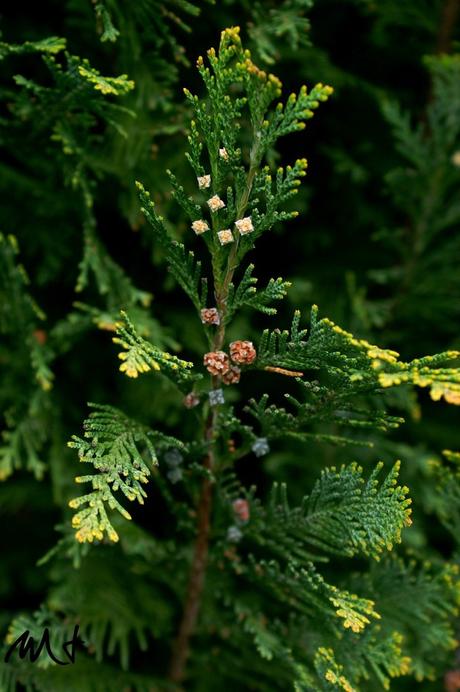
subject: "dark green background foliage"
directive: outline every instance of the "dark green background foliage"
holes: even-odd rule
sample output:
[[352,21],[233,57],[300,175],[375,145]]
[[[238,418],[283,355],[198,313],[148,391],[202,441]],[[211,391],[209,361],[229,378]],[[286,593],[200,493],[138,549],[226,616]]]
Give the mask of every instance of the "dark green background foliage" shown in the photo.
[[[12,4],[2,11],[0,53],[0,191],[0,408],[3,433],[0,449],[0,632],[42,629],[49,622],[59,642],[67,624],[79,621],[91,646],[78,652],[75,667],[3,665],[0,669],[0,690],[74,691],[174,689],[165,682],[170,646],[179,621],[194,525],[188,512],[190,493],[157,477],[144,506],[130,508],[134,522],[113,521],[121,539],[117,545],[79,545],[75,540],[68,501],[75,496],[74,476],[80,472],[76,453],[66,445],[88,416],[87,401],[112,405],[140,423],[187,442],[193,439],[197,423],[171,384],[152,373],[132,381],[122,376],[111,336],[123,308],[140,334],[160,348],[197,363],[208,348],[196,312],[165,268],[164,255],[140,210],[136,179],[147,188],[175,238],[198,250],[186,217],[172,197],[166,168],[192,193],[195,179],[185,155],[192,114],[182,86],[201,96],[204,90],[194,64],[228,27],[237,25],[255,63],[281,78],[284,98],[304,84],[331,84],[335,93],[303,131],[283,139],[267,152],[271,168],[307,157],[307,176],[286,209],[300,211],[298,218],[275,225],[250,254],[261,287],[278,275],[293,283],[276,316],[241,310],[228,328],[227,338],[259,340],[262,329],[289,328],[295,307],[300,309],[304,328],[312,305],[353,335],[400,353],[402,361],[460,348],[460,70],[458,4],[453,0],[286,0],[282,2],[147,0],[138,2],[69,0],[37,3],[24,12]],[[393,678],[391,690],[442,690],[444,675],[460,666],[456,647],[460,513],[459,458],[442,450],[459,450],[459,407],[430,399],[427,390],[401,386],[385,394],[391,415],[406,419],[399,428],[388,422],[351,430],[352,443],[338,446],[320,437],[340,434],[338,422],[319,417],[308,424],[309,437],[272,438],[268,457],[244,456],[234,467],[244,488],[256,485],[248,550],[256,561],[284,525],[297,521],[294,510],[264,511],[274,482],[287,483],[290,507],[298,506],[325,468],[357,461],[367,480],[379,460],[384,464],[383,479],[401,459],[400,482],[410,487],[413,525],[402,532],[403,543],[376,563],[371,549],[351,561],[352,547],[303,575],[310,590],[323,578],[374,603],[383,620],[358,642],[346,637],[338,661],[356,689],[375,691],[391,671],[399,633],[403,635],[412,675]],[[268,566],[265,580],[248,560],[238,583],[233,562],[224,581],[214,584],[223,605],[206,595],[202,622],[192,650],[187,690],[290,690],[300,650],[332,645],[336,624],[324,633],[322,621],[275,607],[273,631],[266,630],[262,614],[280,577]],[[226,393],[246,423],[256,424],[242,406],[268,392],[270,402],[283,406],[282,377],[254,369]],[[314,685],[296,669],[297,689],[345,689],[323,677],[334,665],[319,657],[306,663]],[[357,481],[344,470],[337,492]],[[291,651],[282,648],[288,619]],[[292,394],[301,397],[301,384],[290,382]],[[226,530],[231,514],[217,518]],[[202,672],[212,659],[213,673]]]

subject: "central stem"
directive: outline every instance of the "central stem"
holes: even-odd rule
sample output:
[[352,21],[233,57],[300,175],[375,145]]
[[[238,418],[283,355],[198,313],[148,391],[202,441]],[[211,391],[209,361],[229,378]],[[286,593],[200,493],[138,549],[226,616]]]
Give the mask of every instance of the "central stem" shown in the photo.
[[[198,507],[198,531],[195,546],[183,616],[174,645],[170,669],[170,680],[179,683],[184,679],[186,662],[189,654],[190,640],[194,630],[199,611],[204,583],[208,554],[210,527],[210,519],[212,500],[212,486],[209,478],[205,478],[202,484]],[[206,458],[204,465],[207,469],[211,469],[213,460],[211,450]]]
[[[208,558],[210,530],[211,526],[210,522],[212,503],[212,481],[207,475],[202,482],[197,510],[197,535],[195,544],[183,614],[178,633],[174,643],[169,674],[170,679],[174,682],[181,683],[184,678],[186,665],[190,650],[190,640],[194,631],[200,608]],[[209,445],[209,450],[203,462],[203,466],[208,472],[214,468],[214,451],[213,446],[217,420],[217,414],[215,409],[208,416],[205,429],[205,438]],[[212,380],[214,388],[219,378],[213,377]],[[216,342],[219,337],[216,333]]]
[[[228,292],[237,264],[236,265],[239,243],[239,236],[238,236],[229,253],[225,274],[220,289],[216,291],[216,301],[220,316],[220,325],[216,337],[214,345],[214,350],[220,350],[224,342]],[[246,180],[246,188],[237,207],[236,214],[237,219],[241,218],[245,212],[247,207],[255,176],[257,169],[257,163],[251,163]],[[251,162],[255,158],[257,149],[251,153]]]
[[[197,532],[184,609],[178,633],[174,643],[169,675],[172,682],[181,683],[185,676],[185,669],[190,650],[190,640],[194,631],[200,608],[208,557],[211,522],[210,522],[212,503],[212,481],[207,475],[203,480],[200,492],[197,511]],[[215,298],[220,317],[220,325],[214,337],[212,347],[214,351],[222,349],[225,339],[226,315],[229,286],[235,273],[239,237],[229,253],[225,274],[221,284],[215,287]],[[215,407],[208,417],[205,428],[205,438],[209,446],[209,450],[203,462],[203,466],[208,472],[214,468],[214,443],[217,430],[217,411]],[[251,162],[246,181],[246,187],[236,208],[237,219],[242,217],[248,204],[258,164],[258,150],[256,145],[251,152]],[[212,389],[220,384],[220,377],[212,376]]]

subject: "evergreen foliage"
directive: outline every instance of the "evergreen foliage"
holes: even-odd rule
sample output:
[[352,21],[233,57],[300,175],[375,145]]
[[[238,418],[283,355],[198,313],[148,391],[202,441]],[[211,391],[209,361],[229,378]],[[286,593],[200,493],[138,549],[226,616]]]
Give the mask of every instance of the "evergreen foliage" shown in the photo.
[[[86,7],[76,0],[67,3],[71,26],[90,32],[79,57],[71,28],[69,38],[30,36],[0,43],[3,71],[5,108],[0,125],[6,155],[0,185],[5,198],[0,239],[0,399],[4,425],[0,447],[0,517],[31,516],[34,529],[11,526],[11,541],[27,543],[31,554],[16,558],[12,545],[2,548],[0,595],[12,600],[0,615],[0,692],[199,690],[437,690],[458,670],[460,481],[455,429],[460,401],[460,343],[456,329],[460,310],[458,202],[460,139],[459,56],[450,53],[453,27],[440,25],[437,54],[422,59],[431,83],[426,107],[417,109],[392,85],[386,91],[352,68],[338,67],[314,31],[329,3],[294,0],[262,3],[231,0],[221,6],[195,1],[125,3],[109,0]],[[342,117],[347,86],[372,103],[378,124],[372,132],[380,164],[367,166],[363,151],[325,138],[313,155],[309,200],[301,183],[308,169],[301,151]],[[346,0],[346,10],[372,25],[372,47],[387,46],[387,33],[410,26],[417,46],[435,33],[437,13],[387,0],[378,7],[364,1]],[[37,642],[49,626],[53,650],[58,650],[78,623],[81,635],[74,664],[60,667],[43,652],[37,664],[4,656],[10,644],[27,629]],[[331,231],[325,200],[347,175],[356,212],[350,216],[353,256],[344,275],[342,221]],[[196,60],[200,84],[190,75],[191,37],[208,14],[228,24],[239,10],[247,24],[222,30],[219,46]],[[271,68],[286,57],[295,68],[287,97]],[[24,568],[30,600],[18,604],[12,574]],[[281,277],[284,250],[300,256],[288,281]],[[315,74],[337,85],[337,94],[323,82],[298,88],[298,79]],[[333,164],[334,177],[321,194],[321,166]],[[182,104],[177,97],[180,70],[189,84]],[[85,400],[93,401],[80,433]],[[380,189],[371,205],[367,196],[373,185]],[[357,123],[352,136],[366,138]],[[124,219],[113,234],[115,214]],[[309,324],[300,319],[310,305]],[[72,481],[85,487],[78,496]]]

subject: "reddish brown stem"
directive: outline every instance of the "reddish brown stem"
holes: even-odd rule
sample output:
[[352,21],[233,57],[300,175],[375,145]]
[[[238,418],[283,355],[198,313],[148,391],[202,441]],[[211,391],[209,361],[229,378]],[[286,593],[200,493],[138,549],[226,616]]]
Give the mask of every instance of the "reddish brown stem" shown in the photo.
[[[194,631],[200,607],[208,555],[210,527],[210,517],[212,501],[212,485],[210,479],[206,477],[203,481],[197,512],[198,516],[197,527],[198,531],[195,545],[182,621],[174,644],[169,676],[172,681],[179,683],[183,680],[185,673],[185,668],[190,648],[190,639]],[[210,454],[204,466],[210,468],[212,463]]]
[[[193,635],[200,608],[209,550],[210,520],[212,501],[212,483],[207,476],[203,481],[197,511],[197,534],[189,579],[187,592],[183,614],[178,633],[173,646],[169,677],[173,682],[181,684],[185,676],[186,664],[190,649],[190,640]],[[213,350],[221,349],[225,339],[225,321],[229,286],[236,268],[235,262],[238,248],[237,241],[229,254],[225,276],[221,286],[216,287],[215,298],[220,313],[221,323],[213,339]],[[238,205],[237,212],[237,218],[241,217],[247,206],[257,168],[257,163],[258,150],[256,145],[251,152],[251,166],[248,173],[246,189]],[[211,446],[203,465],[208,470],[212,470],[214,463],[212,443],[216,429],[217,415],[215,411],[209,417],[206,425],[205,436]],[[214,389],[221,384],[220,377],[212,376],[212,389]],[[213,180],[217,177],[213,169]]]

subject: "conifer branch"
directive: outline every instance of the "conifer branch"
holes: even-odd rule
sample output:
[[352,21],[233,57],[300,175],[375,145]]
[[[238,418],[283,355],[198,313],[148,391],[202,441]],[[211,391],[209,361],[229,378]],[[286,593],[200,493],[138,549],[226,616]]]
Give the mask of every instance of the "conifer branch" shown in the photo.
[[[316,482],[291,505],[285,483],[275,484],[267,503],[237,478],[235,461],[268,455],[272,440],[293,439],[302,454],[306,441],[373,446],[379,433],[396,429],[404,420],[386,410],[395,405],[407,410],[411,386],[429,387],[432,398],[460,404],[460,377],[455,350],[404,362],[396,351],[380,347],[345,330],[312,308],[309,330],[300,327],[300,311],[295,311],[290,328],[265,330],[257,347],[238,333],[227,347],[229,328],[238,310],[250,308],[271,316],[276,313],[275,302],[285,297],[289,283],[278,277],[258,290],[253,264],[244,263],[246,256],[273,226],[296,215],[286,209],[307,170],[306,158],[271,173],[273,148],[279,138],[302,129],[331,91],[326,85],[303,88],[272,108],[281,95],[280,80],[257,67],[241,44],[238,27],[223,31],[218,52],[212,49],[196,63],[206,90],[205,99],[184,91],[193,113],[187,158],[196,177],[191,187],[169,172],[173,194],[195,243],[194,252],[187,250],[188,241],[178,242],[142,184],[137,184],[143,214],[176,282],[190,299],[200,319],[209,352],[202,354],[199,340],[185,345],[201,353],[196,365],[173,354],[133,316],[132,309],[148,306],[148,295],[134,289],[97,240],[91,187],[79,169],[74,178],[86,201],[86,244],[79,287],[86,285],[91,268],[103,295],[117,294],[125,309],[120,316],[113,303],[102,309],[78,304],[87,319],[117,334],[112,341],[120,347],[121,371],[133,379],[151,370],[162,372],[184,394],[184,431],[196,431],[195,439],[187,445],[153,430],[110,407],[98,406],[84,423],[84,437],[74,436],[69,445],[78,449],[80,460],[93,466],[96,472],[76,479],[92,486],[90,492],[69,502],[78,512],[72,520],[81,544],[104,541],[107,533],[149,594],[158,586],[158,599],[170,594],[157,629],[168,634],[177,617],[177,632],[171,647],[169,680],[176,685],[200,685],[187,670],[194,643],[214,639],[219,650],[211,685],[232,684],[270,690],[275,678],[280,687],[314,691],[380,684],[387,688],[390,679],[409,672],[420,677],[432,674],[431,657],[424,666],[412,643],[417,640],[404,612],[393,613],[399,587],[408,603],[415,594],[421,623],[439,610],[439,626],[433,627],[435,644],[444,653],[452,643],[451,621],[459,582],[453,573],[386,562],[386,558],[411,522],[407,487],[398,483],[399,462],[379,482],[380,462],[367,474],[355,463],[325,468]],[[122,522],[130,517],[119,497],[144,503],[146,482],[151,478],[177,525],[177,536],[157,539],[146,530]],[[252,368],[286,386],[286,408],[270,401],[266,395],[250,400],[244,409],[254,418],[254,428],[239,417],[233,388]],[[144,634],[145,618],[129,597],[119,634],[111,633],[112,622],[88,618],[88,630],[106,627],[120,648],[123,667],[127,665],[130,633],[134,629],[143,649],[148,632],[157,636],[151,621]],[[72,63],[98,114],[101,96],[127,94],[132,85],[126,77],[103,77],[87,63]],[[423,139],[399,113],[395,117],[405,155],[415,167],[427,165]],[[380,565],[336,580],[332,560],[367,556]],[[102,26],[102,40],[118,41],[117,17],[102,1],[95,8]],[[440,495],[457,504],[456,475],[439,472]],[[73,552],[80,564],[112,556],[117,551],[84,551]],[[99,657],[107,650],[104,637],[94,635],[94,645]],[[56,132],[64,147],[74,146],[62,125]],[[179,564],[188,564],[185,588],[175,573]],[[51,559],[71,555],[64,540]],[[440,517],[454,531],[458,516]],[[216,630],[208,633],[208,622],[219,612]],[[215,593],[204,598],[207,583],[219,585]],[[443,579],[449,587],[444,601],[439,594]],[[66,589],[60,603],[72,610]],[[428,243],[425,224],[417,243]],[[44,370],[37,356],[33,358],[37,372]],[[402,397],[384,396],[398,388]],[[156,471],[157,451],[164,452]]]
[[[242,80],[245,85],[253,130],[253,143],[249,157],[250,163],[247,175],[243,175],[241,168],[235,168],[237,186],[234,210],[236,223],[243,218],[250,200],[254,182],[264,152],[279,136],[300,128],[299,119],[311,116],[305,105],[294,109],[290,100],[285,116],[278,115],[270,135],[263,138],[261,129],[269,124],[262,121],[267,108],[275,95],[279,95],[280,83],[272,74],[268,76],[251,63],[248,51],[244,55],[244,60],[236,64],[236,73],[227,67],[234,55],[241,60],[242,50],[237,28],[223,32],[218,56],[212,49],[207,54],[214,76],[199,58],[198,67],[207,87],[214,121],[209,120],[198,100],[186,92],[193,104],[209,153],[213,181],[219,180],[216,152],[219,145],[218,126],[222,124],[222,135],[226,146],[226,157],[238,157],[232,131],[227,128],[231,118],[237,116],[244,100],[235,100],[233,108],[229,99],[222,101],[216,98],[227,86],[232,78],[236,81]],[[171,680],[180,681],[184,678],[190,640],[198,616],[207,560],[212,487],[209,478],[204,477],[197,511],[198,519],[197,535],[183,616],[173,650],[170,674]],[[264,305],[284,295],[287,284],[280,279],[271,281],[265,292],[249,299],[249,293],[253,283],[251,264],[247,269],[241,285],[235,293],[232,281],[236,269],[248,247],[240,250],[240,236],[238,235],[221,270],[218,251],[213,252],[214,291],[220,323],[213,339],[213,352],[219,352],[225,340],[225,328],[234,311],[245,302],[270,313]],[[217,412],[212,412],[206,426],[206,437],[212,446],[219,435]],[[270,197],[273,208],[288,197],[287,187],[297,184],[294,180],[298,168],[285,186],[279,177],[277,198]],[[183,195],[182,188],[175,183],[176,196],[193,221],[200,210]],[[189,158],[196,171],[200,171],[197,157],[202,148],[194,144]],[[215,462],[213,452],[209,451],[203,466],[211,471]],[[212,376],[213,389],[221,383],[221,376]],[[219,228],[215,215],[212,220],[212,232],[218,232]],[[194,126],[190,142],[197,139],[198,132]],[[234,209],[229,197],[229,211]],[[161,237],[165,243],[165,234],[161,230]],[[221,109],[225,102],[225,114]],[[217,192],[215,181],[212,188]]]

